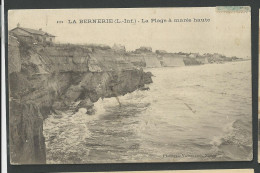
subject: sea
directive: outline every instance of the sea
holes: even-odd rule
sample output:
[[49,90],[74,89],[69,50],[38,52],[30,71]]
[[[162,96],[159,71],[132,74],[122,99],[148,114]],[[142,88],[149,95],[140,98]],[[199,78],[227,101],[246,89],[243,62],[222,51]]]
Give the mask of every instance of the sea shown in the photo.
[[252,114],[251,61],[242,61],[220,64],[210,64],[195,66],[152,68],[143,69],[151,72],[154,76],[152,77],[153,83],[146,86],[151,90],[138,90],[123,96],[119,96],[120,106],[116,98],[105,98],[95,103],[96,115],[87,115],[84,107],[75,113],[71,111],[63,112],[58,115],[50,115],[44,122],[44,131],[47,159],[47,164],[75,164],[98,163],[129,163],[152,162],[192,162],[225,161],[248,161],[252,159]]

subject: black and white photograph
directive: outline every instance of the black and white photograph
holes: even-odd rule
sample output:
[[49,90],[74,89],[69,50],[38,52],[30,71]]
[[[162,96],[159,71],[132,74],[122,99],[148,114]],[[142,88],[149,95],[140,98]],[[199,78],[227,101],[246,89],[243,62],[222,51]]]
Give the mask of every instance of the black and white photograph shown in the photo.
[[253,157],[252,118],[251,33],[251,18],[250,7],[244,6],[222,7],[154,8],[134,8],[60,9],[8,10],[8,67],[9,119],[9,149],[10,161],[12,165],[29,164],[85,164],[108,163],[187,162],[238,161],[251,161]]

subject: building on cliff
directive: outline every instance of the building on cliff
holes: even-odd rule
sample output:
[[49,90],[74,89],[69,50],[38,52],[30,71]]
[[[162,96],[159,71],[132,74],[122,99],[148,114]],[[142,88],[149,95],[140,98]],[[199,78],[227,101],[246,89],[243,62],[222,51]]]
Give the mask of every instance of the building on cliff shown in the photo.
[[38,30],[27,28],[25,28],[21,27],[19,23],[18,23],[16,28],[10,30],[9,34],[16,37],[21,38],[27,41],[35,43],[52,43],[55,41],[55,37],[57,37],[53,35],[43,31],[42,30],[41,28]]
[[112,48],[114,51],[124,53],[126,52],[126,49],[124,45],[118,44],[114,44]]
[[155,53],[158,54],[166,54],[168,52],[164,50],[156,50]]
[[145,47],[143,46],[135,50],[135,53],[141,53],[152,52],[152,48],[150,47]]
[[196,58],[200,56],[200,54],[198,53],[191,53],[187,56],[190,58]]

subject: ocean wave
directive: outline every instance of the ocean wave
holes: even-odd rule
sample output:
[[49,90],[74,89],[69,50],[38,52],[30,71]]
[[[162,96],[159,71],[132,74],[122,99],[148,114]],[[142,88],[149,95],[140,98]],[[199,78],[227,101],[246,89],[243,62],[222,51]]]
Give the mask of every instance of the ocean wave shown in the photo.
[[252,160],[253,156],[253,149],[252,151],[253,146],[251,124],[252,126],[252,121],[248,120],[244,120],[238,119],[229,124],[225,127],[224,134],[226,135],[216,137],[212,140],[211,144],[217,148],[215,152],[218,152],[220,157],[227,160],[237,160],[235,161],[244,160],[248,160],[248,161]]

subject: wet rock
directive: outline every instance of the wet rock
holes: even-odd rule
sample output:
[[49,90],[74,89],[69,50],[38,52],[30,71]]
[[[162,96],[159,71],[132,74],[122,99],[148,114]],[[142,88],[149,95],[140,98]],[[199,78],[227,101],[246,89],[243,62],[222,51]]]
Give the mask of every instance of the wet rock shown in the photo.
[[86,110],[88,111],[86,113],[89,115],[94,115],[96,111],[93,107]]
[[144,75],[143,80],[145,84],[149,84],[153,82],[152,79],[153,75],[154,76],[151,72],[148,72],[144,73]]
[[92,101],[88,98],[89,99],[87,99],[80,101],[81,102],[77,105],[77,109],[84,108],[88,109],[86,110],[93,108],[94,105]]

